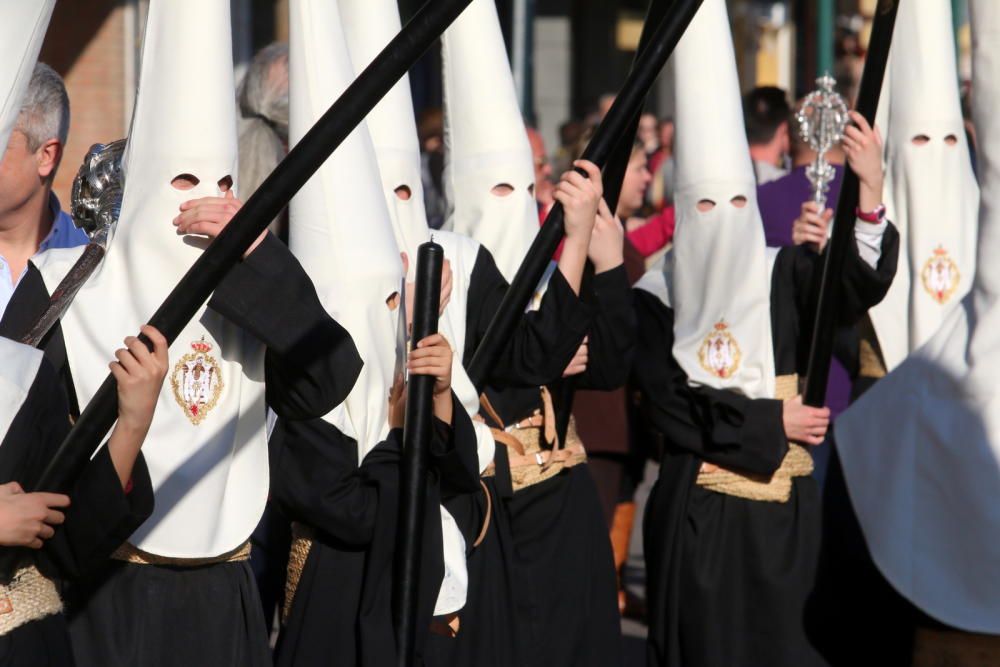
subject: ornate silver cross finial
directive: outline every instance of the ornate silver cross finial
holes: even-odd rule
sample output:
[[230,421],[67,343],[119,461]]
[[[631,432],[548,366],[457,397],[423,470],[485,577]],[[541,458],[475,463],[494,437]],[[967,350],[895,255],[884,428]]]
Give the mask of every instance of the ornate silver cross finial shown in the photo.
[[827,74],[816,80],[818,88],[806,97],[796,115],[796,119],[800,138],[810,146],[817,154],[816,159],[807,167],[806,175],[813,187],[813,200],[818,204],[821,211],[825,208],[829,185],[835,175],[835,169],[825,160],[825,154],[841,140],[848,121],[848,108],[844,99],[833,89],[837,81]]

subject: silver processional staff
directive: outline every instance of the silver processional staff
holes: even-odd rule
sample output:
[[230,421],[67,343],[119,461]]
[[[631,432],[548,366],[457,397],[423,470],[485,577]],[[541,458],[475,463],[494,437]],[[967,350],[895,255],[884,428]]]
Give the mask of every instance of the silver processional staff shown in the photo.
[[849,120],[847,103],[834,89],[837,81],[827,74],[817,79],[818,89],[809,94],[804,100],[796,114],[799,136],[816,153],[816,157],[806,170],[806,175],[813,187],[813,200],[818,204],[820,212],[825,209],[828,188],[835,175],[835,170],[825,157],[826,153],[842,139],[844,131]]

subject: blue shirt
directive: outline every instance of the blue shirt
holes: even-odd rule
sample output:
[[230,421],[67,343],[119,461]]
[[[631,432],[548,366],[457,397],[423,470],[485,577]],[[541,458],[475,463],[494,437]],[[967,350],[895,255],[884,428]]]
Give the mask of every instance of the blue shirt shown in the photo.
[[[36,255],[50,248],[68,248],[87,244],[89,240],[85,233],[74,225],[72,218],[62,210],[57,198],[53,192],[50,196],[50,209],[53,214],[53,224],[49,233],[39,246]],[[16,283],[12,278],[11,269],[6,259],[0,255],[0,316],[1,318],[18,284],[26,272],[23,270]]]

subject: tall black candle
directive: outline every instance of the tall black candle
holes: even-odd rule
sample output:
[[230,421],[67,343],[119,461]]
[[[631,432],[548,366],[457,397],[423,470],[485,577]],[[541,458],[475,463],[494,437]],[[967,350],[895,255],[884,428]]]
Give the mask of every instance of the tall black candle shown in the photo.
[[[397,637],[397,664],[401,667],[413,666],[416,632],[418,593],[426,507],[427,471],[427,454],[432,436],[434,376],[411,375],[407,388],[407,404],[403,440],[404,446],[396,545],[393,590],[394,619]],[[414,301],[411,339],[414,345],[437,332],[444,251],[441,246],[432,241],[420,245],[418,252]]]

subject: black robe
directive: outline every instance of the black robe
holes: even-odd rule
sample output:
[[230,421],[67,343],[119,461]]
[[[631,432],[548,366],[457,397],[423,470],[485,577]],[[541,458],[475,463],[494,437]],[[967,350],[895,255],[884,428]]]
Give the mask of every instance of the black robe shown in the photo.
[[[482,544],[469,555],[469,593],[466,607],[460,612],[461,628],[456,639],[432,635],[433,665],[613,665],[621,660],[620,624],[613,557],[596,490],[585,465],[575,466],[542,483],[514,494],[512,489],[504,446],[497,444],[496,476],[484,480],[492,496],[490,527]],[[506,424],[519,421],[541,407],[539,387],[559,379],[586,334],[590,336],[589,368],[579,379],[580,387],[611,388],[623,384],[635,331],[630,292],[623,267],[595,276],[591,300],[578,298],[559,271],[554,272],[539,309],[524,316],[518,333],[490,374],[487,395]],[[480,249],[470,283],[463,364],[470,361],[508,287],[486,249]],[[467,529],[465,539],[470,548],[481,528],[486,508],[482,494],[454,499],[447,507]]]
[[[193,568],[163,567],[112,561],[77,585],[68,595],[70,626],[74,653],[79,667],[167,666],[263,667],[271,665],[268,635],[252,573],[246,561]],[[266,402],[283,419],[310,419],[326,414],[344,399],[360,373],[361,361],[348,333],[327,315],[306,272],[283,244],[269,235],[254,252],[232,269],[211,297],[208,307],[266,344],[265,365]],[[4,314],[0,334],[19,339],[49,303],[49,295],[38,269],[30,265]],[[62,329],[57,324],[42,343],[45,353],[67,384],[67,395],[75,397]]]
[[[287,516],[312,528],[316,535],[304,565],[286,622],[278,639],[276,662],[280,666],[362,665],[366,667],[391,667],[397,663],[395,634],[392,619],[392,589],[397,519],[402,430],[395,430],[357,465],[357,443],[326,421],[320,419],[303,422],[279,421],[272,436],[273,496]],[[425,635],[420,629],[429,627],[444,571],[440,510],[441,500],[478,489],[478,468],[474,427],[461,405],[454,397],[454,427],[435,420],[426,508],[419,596],[417,649],[419,665]]]
[[[815,577],[820,545],[820,498],[814,478],[796,477],[788,503],[758,502],[709,491],[694,483],[702,461],[766,476],[776,471],[789,448],[783,425],[781,400],[750,399],[731,391],[689,386],[686,375],[673,357],[673,311],[650,293],[636,289],[639,341],[632,379],[645,396],[643,416],[664,441],[659,478],[648,500],[644,526],[649,622],[648,658],[651,666],[718,667],[804,667],[824,664],[804,632],[804,608]],[[801,374],[809,342],[811,287],[822,268],[822,258],[803,247],[780,249],[772,272],[770,308],[776,375]],[[895,272],[899,238],[891,225],[882,240],[881,257],[875,270],[862,261],[853,242],[845,264],[838,314],[843,325],[853,324],[885,296]]]
[[[57,583],[76,578],[97,567],[151,515],[153,508],[153,494],[148,472],[141,452],[134,464],[130,490],[124,493],[106,446],[88,463],[70,491],[71,505],[65,511],[66,521],[40,551],[22,549],[22,557],[33,562],[44,575]],[[62,386],[51,365],[43,360],[25,400],[0,444],[0,484],[16,481],[26,489],[31,489],[70,428],[68,405]],[[0,665],[7,667],[66,667],[73,664],[68,625],[61,613],[27,623],[0,637]]]

